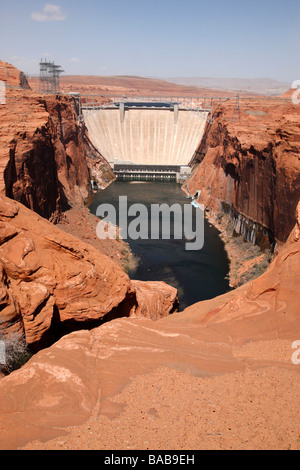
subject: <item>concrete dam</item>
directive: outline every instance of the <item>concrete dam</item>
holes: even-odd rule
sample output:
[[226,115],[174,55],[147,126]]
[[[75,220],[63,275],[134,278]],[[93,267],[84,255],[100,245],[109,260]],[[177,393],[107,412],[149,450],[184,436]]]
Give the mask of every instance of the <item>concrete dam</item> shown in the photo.
[[196,98],[170,98],[126,98],[126,100],[114,97],[92,97],[81,97],[81,113],[93,144],[111,165],[117,177],[124,178],[139,179],[144,177],[156,179],[161,178],[170,178],[189,173],[189,164],[202,139],[208,118],[212,110],[206,103]]

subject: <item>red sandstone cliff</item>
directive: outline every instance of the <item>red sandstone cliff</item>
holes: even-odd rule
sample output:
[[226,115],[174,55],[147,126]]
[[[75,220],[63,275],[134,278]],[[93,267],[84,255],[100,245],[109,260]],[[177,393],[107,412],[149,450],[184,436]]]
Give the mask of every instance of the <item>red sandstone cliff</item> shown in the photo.
[[27,89],[31,89],[31,88],[26,77],[23,72],[17,69],[17,68],[10,64],[6,62],[0,60],[0,80],[6,82],[9,86],[19,88]]
[[[66,96],[42,95],[35,94],[29,90],[18,88],[14,85],[19,71],[11,66],[2,69],[0,78],[6,82],[6,104],[0,105],[0,118],[1,122],[0,133],[0,189],[6,196],[19,201],[44,217],[55,219],[60,211],[68,207],[69,203],[78,203],[82,204],[91,192],[91,179],[95,179],[100,187],[104,187],[114,179],[114,175],[107,163],[91,144],[85,127],[78,124],[72,100]],[[8,76],[4,71],[9,70]],[[7,81],[12,78],[12,82]]]
[[198,150],[192,176],[188,184],[191,194],[201,189],[201,195],[198,201],[203,203],[217,215],[230,207],[249,220],[269,230],[278,242],[285,242],[294,224],[294,214],[300,195],[300,162],[299,158],[300,142],[300,107],[288,102],[276,102],[260,100],[241,100],[240,107],[241,119],[234,110],[235,102],[224,103],[215,110],[212,126],[208,124],[204,138]]

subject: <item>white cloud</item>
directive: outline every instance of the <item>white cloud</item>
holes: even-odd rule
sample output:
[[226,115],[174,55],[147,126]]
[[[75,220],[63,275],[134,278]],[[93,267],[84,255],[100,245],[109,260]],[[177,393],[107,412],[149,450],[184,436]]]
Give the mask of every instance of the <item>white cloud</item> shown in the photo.
[[80,61],[80,59],[76,57],[72,57],[70,60],[70,62],[71,62],[75,63]]
[[31,17],[34,21],[43,22],[62,21],[66,20],[66,15],[61,11],[61,7],[57,5],[53,4],[45,4],[44,8],[43,8],[42,12],[33,12],[31,13]]

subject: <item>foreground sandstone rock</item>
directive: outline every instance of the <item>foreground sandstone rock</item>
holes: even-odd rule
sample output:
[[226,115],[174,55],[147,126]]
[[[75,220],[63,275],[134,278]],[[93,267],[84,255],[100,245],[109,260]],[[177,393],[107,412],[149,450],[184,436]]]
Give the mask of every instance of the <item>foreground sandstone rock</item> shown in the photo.
[[175,289],[163,282],[149,281],[146,282],[133,280],[132,284],[136,293],[137,305],[135,312],[135,316],[149,318],[153,320],[156,320],[174,312],[178,310],[179,305],[177,299],[174,299],[174,295]]
[[[156,301],[156,309],[151,312],[154,319],[170,314],[177,302],[177,290],[162,283],[154,283],[147,291],[147,299],[140,293],[144,283],[138,283],[136,288],[120,266],[91,246],[66,233],[20,204],[5,197],[0,197],[0,255],[1,277],[1,332],[6,334],[12,332],[24,332],[27,344],[39,348],[56,339],[62,334],[75,328],[94,326],[96,322],[115,317],[146,314],[151,304]],[[156,296],[160,296],[157,303]]]
[[300,433],[300,413],[297,404],[300,397],[300,386],[299,366],[291,362],[292,344],[300,335],[299,286],[300,274],[300,204],[297,213],[297,223],[285,245],[266,273],[260,278],[218,298],[196,304],[184,311],[154,322],[144,318],[134,319],[120,318],[89,331],[78,331],[64,337],[50,348],[39,352],[20,370],[0,381],[0,423],[2,448],[55,449],[62,448],[134,449],[261,448],[298,448],[297,439]]

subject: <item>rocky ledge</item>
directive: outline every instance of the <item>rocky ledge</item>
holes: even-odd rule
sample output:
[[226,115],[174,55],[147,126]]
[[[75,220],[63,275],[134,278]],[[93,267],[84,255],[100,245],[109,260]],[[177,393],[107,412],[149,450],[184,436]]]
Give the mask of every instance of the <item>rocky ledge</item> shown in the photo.
[[1,283],[1,334],[24,333],[27,345],[36,350],[56,340],[62,335],[75,329],[91,327],[113,318],[125,316],[143,316],[157,319],[177,309],[177,290],[162,282],[146,283],[131,281],[120,266],[89,244],[82,242],[18,203],[5,197],[0,197],[0,223],[1,227],[0,248]]

